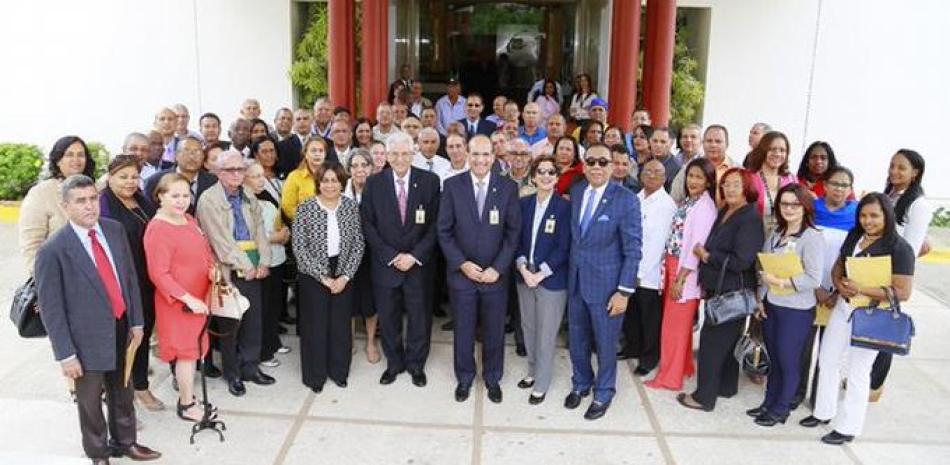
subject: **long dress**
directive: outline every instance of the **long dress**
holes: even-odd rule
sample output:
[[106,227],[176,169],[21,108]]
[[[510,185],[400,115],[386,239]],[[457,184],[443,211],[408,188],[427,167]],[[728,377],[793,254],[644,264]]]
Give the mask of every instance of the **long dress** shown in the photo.
[[205,298],[210,286],[209,271],[214,263],[209,243],[193,218],[186,215],[187,223],[183,225],[176,225],[157,218],[150,222],[145,233],[144,242],[149,276],[155,286],[156,329],[158,333],[159,359],[168,362],[179,360],[197,360],[207,352],[209,343],[207,333],[201,336],[200,352],[198,339],[207,316],[191,312],[179,298],[187,293],[198,298]]

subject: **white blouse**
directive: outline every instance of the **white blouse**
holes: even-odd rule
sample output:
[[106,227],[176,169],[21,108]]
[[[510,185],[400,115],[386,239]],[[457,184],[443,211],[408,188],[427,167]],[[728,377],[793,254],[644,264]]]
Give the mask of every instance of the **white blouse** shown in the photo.
[[337,257],[340,253],[340,231],[336,208],[330,210],[317,199],[317,204],[327,213],[327,257]]

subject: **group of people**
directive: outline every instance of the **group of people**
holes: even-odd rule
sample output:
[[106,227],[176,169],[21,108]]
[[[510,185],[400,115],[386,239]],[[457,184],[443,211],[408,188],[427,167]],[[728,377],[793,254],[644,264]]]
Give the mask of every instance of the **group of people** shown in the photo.
[[[811,389],[815,412],[800,423],[808,428],[835,420],[834,430],[821,440],[840,445],[860,434],[869,399],[881,391],[891,360],[882,353],[849,346],[851,298],[860,295],[886,301],[882,290],[862,287],[847,277],[845,257],[891,255],[894,293],[900,301],[910,296],[915,257],[925,252],[930,208],[923,195],[924,158],[904,148],[892,155],[885,191],[855,198],[853,173],[838,162],[828,142],[811,143],[793,175],[787,136],[759,122],[749,133],[750,150],[740,165],[728,155],[729,135],[725,126],[653,127],[647,110],[634,111],[632,131],[607,124],[607,102],[596,95],[589,77],[580,75],[563,112],[552,81],[544,81],[535,100],[523,105],[499,95],[492,100],[492,114],[484,118],[484,98],[474,92],[463,97],[457,81],[448,81],[446,94],[433,105],[411,84],[377,107],[373,122],[320,97],[311,109],[278,109],[273,124],[260,120],[261,104],[248,98],[222,141],[220,117],[210,112],[201,116],[197,133],[183,104],[158,111],[151,133],[131,133],[101,179],[93,179],[94,162],[82,138],[61,137],[49,153],[48,177],[35,185],[22,203],[19,236],[26,263],[37,283],[41,311],[54,351],[78,403],[85,454],[102,464],[114,453],[147,460],[160,454],[136,443],[133,399],[151,411],[165,407],[149,390],[149,340],[155,332],[159,358],[170,365],[178,393],[176,415],[191,423],[217,411],[194,397],[194,373],[224,378],[232,396],[245,395],[247,383],[265,386],[277,381],[260,368],[279,366],[288,325],[297,325],[303,385],[320,394],[327,380],[345,389],[354,352],[354,321],[366,323],[365,355],[372,364],[386,358],[379,382],[389,386],[405,371],[415,386],[425,387],[433,316],[443,314],[442,299],[448,297],[454,340],[455,400],[466,402],[477,376],[476,340],[481,342],[481,374],[490,401],[502,403],[506,329],[514,330],[518,356],[527,356],[528,368],[518,383],[532,405],[543,402],[552,385],[557,338],[565,324],[573,374],[564,406],[573,410],[590,397],[584,417],[593,421],[606,413],[616,392],[617,360],[637,359],[636,376],[653,375],[646,387],[681,391],[684,379],[696,375],[696,390],[675,397],[686,408],[712,412],[718,398],[736,395],[741,368],[732,351],[747,325],[760,324],[771,362],[763,402],[747,412],[761,427],[783,423]],[[755,290],[758,309],[753,317],[716,324],[699,314],[701,301],[742,288]],[[210,317],[207,296],[215,275],[223,275],[250,303],[241,320]],[[786,279],[757,270],[757,252],[798,254],[804,272]],[[132,390],[121,384],[128,340],[133,344]],[[111,440],[98,402],[103,391],[110,406]],[[845,401],[838,403],[841,374],[849,378]],[[698,354],[693,353],[693,327],[701,321]],[[816,334],[819,342],[816,376],[811,370]],[[215,366],[212,348],[220,352],[221,370]]]

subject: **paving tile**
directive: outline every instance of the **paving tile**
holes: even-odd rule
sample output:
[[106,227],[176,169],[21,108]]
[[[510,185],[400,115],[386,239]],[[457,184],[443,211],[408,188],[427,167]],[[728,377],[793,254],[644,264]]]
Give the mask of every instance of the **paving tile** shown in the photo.
[[950,463],[950,445],[900,444],[862,441],[858,440],[848,445],[864,465],[924,464]]
[[74,404],[64,401],[12,399],[0,397],[0,412],[3,412],[3,420],[0,424],[0,451],[27,455],[42,454],[67,458],[84,458],[78,424],[78,412]]
[[824,445],[817,440],[788,440],[776,441],[763,438],[739,439],[724,437],[667,437],[666,440],[677,465],[748,465],[793,463],[798,464],[847,465],[854,464],[842,448]]
[[642,437],[621,437],[610,435],[603,436],[562,433],[549,434],[498,432],[486,432],[482,438],[481,465],[521,465],[526,463],[552,465],[574,465],[578,464],[621,465],[661,464],[666,463],[654,438]]
[[869,405],[864,429],[861,439],[881,441],[939,441],[950,445],[950,405],[947,401],[946,391],[928,377],[927,371],[919,369],[899,358],[895,357],[880,402]]
[[283,463],[287,465],[311,465],[317,463],[372,465],[379,464],[446,465],[470,465],[473,445],[471,429],[426,428],[337,423],[310,420],[304,423],[297,435]]

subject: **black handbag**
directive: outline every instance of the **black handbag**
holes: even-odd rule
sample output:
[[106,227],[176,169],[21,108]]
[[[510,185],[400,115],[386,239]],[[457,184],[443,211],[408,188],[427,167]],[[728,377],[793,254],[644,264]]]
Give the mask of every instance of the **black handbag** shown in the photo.
[[48,336],[46,330],[38,311],[37,292],[35,281],[33,277],[29,277],[27,281],[16,290],[11,304],[10,315],[11,320],[16,327],[19,335],[24,338],[36,338]]
[[890,309],[879,308],[877,302],[872,301],[869,306],[854,309],[849,318],[852,324],[851,346],[865,348],[898,355],[906,355],[910,352],[911,340],[915,333],[914,323],[911,317],[900,310],[900,305],[891,288],[887,287],[882,287],[886,294],[890,303]]
[[754,318],[747,319],[744,332],[737,343],[733,351],[733,355],[739,364],[743,372],[751,376],[767,376],[770,370],[771,360],[763,339],[762,328],[761,322]]
[[705,309],[707,321],[714,326],[744,318],[754,313],[756,306],[754,291],[749,289],[745,288],[741,272],[739,276],[740,280],[740,288],[726,293],[722,293],[722,287],[728,262],[730,257],[727,256],[720,271],[715,294],[706,300]]

